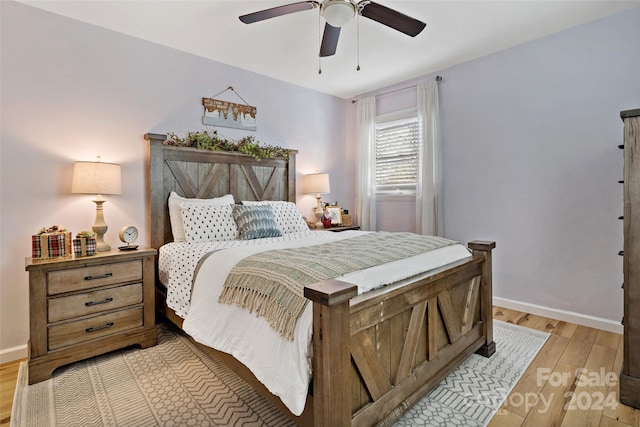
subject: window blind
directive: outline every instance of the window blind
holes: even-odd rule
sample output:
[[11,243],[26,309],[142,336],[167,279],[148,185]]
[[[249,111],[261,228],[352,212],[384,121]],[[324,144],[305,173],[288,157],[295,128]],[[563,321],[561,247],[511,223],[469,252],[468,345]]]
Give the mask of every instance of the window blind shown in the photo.
[[386,193],[407,190],[415,190],[417,179],[419,159],[419,126],[417,116],[380,123],[376,123],[375,176],[376,191]]

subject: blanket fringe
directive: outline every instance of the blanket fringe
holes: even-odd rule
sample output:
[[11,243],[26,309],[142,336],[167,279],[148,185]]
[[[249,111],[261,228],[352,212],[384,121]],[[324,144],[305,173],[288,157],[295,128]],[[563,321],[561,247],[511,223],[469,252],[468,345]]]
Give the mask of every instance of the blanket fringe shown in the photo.
[[224,288],[219,298],[219,302],[229,304],[234,304],[255,314],[259,317],[263,317],[275,331],[289,341],[293,340],[295,328],[298,318],[293,316],[286,306],[279,304],[268,296],[253,289],[249,289],[244,287],[236,288]]

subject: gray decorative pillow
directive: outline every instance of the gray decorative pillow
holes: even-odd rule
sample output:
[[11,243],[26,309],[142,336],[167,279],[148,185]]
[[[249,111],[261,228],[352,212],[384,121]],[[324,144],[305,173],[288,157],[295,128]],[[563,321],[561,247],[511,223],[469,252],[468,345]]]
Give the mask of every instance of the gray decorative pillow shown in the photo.
[[249,240],[270,237],[278,237],[283,235],[277,224],[271,207],[266,205],[249,206],[239,205],[233,205],[233,216],[239,231],[239,238],[242,240]]
[[273,210],[274,216],[279,228],[283,234],[294,233],[304,231],[309,231],[309,228],[296,206],[293,202],[281,201],[242,201],[242,204],[248,206],[260,206],[265,205],[270,206]]

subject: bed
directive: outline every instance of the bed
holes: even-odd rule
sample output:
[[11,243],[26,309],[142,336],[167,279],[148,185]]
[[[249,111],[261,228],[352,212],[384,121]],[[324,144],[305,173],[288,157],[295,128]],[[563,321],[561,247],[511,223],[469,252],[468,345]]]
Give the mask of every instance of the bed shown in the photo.
[[[389,425],[423,396],[474,351],[489,358],[495,351],[492,330],[492,285],[491,252],[496,243],[483,241],[468,242],[467,256],[361,294],[346,276],[310,284],[304,288],[304,296],[309,299],[309,335],[311,350],[312,376],[300,414],[273,392],[244,364],[230,354],[200,343],[205,350],[227,365],[300,426],[356,426]],[[241,154],[209,151],[165,145],[166,135],[145,134],[148,145],[148,207],[150,218],[151,246],[159,250],[173,241],[167,202],[172,191],[186,198],[211,198],[231,194],[235,201],[272,201],[295,202],[296,189],[295,150],[291,151],[288,159],[257,159]],[[167,287],[158,282],[155,304],[159,313],[180,328],[189,330],[191,320],[178,310],[167,305]],[[307,232],[317,240],[339,240],[353,238],[349,233]],[[200,280],[200,273],[194,285],[194,295]]]

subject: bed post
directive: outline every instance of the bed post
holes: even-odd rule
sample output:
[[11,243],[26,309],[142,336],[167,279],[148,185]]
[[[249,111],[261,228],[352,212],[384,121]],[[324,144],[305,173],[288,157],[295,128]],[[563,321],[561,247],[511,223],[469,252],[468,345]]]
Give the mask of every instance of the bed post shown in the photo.
[[163,180],[163,166],[164,160],[163,143],[166,139],[166,135],[161,134],[148,133],[144,135],[145,140],[149,141],[147,161],[149,173],[147,185],[147,202],[150,219],[149,229],[147,231],[151,237],[151,247],[158,249],[165,243],[165,214],[167,201],[163,193],[156,190],[162,188]]
[[350,379],[351,371],[350,356],[350,299],[357,295],[357,286],[336,280],[329,280],[307,286],[304,290],[304,296],[313,302],[313,389],[314,427],[345,427],[351,425],[352,410],[351,405],[351,388]]
[[473,250],[473,255],[479,255],[485,258],[482,264],[482,277],[480,281],[481,294],[480,301],[480,316],[482,319],[482,333],[485,338],[485,343],[475,352],[482,356],[488,357],[496,352],[496,344],[493,340],[493,289],[491,259],[491,250],[496,247],[496,242],[488,242],[480,240],[475,240],[469,243],[469,249]]
[[495,247],[495,242],[485,241],[473,241],[468,244],[469,249],[471,249],[474,255],[479,255],[484,257],[484,261],[482,265],[481,280],[481,298],[480,302],[481,318],[483,322],[483,335],[485,338],[485,343],[475,352],[486,357],[491,356],[496,350],[496,346],[493,340],[493,320],[492,297],[492,251]]

